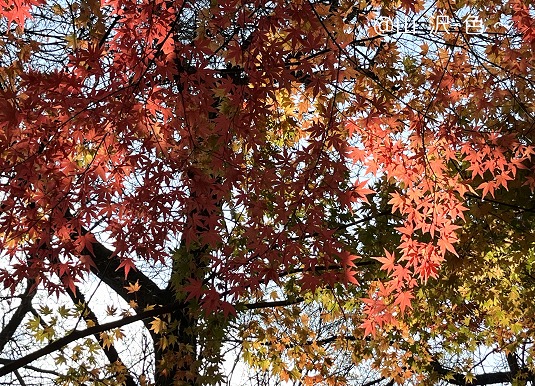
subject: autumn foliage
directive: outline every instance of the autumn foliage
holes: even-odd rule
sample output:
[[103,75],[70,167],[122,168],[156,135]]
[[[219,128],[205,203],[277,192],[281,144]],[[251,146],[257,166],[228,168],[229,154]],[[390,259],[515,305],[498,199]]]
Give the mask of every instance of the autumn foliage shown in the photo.
[[[183,354],[186,346],[195,347],[191,331],[180,329],[211,317],[232,318],[267,297],[267,288],[274,288],[273,299],[288,298],[281,306],[305,301],[338,302],[326,294],[335,287],[339,297],[359,304],[332,310],[332,319],[353,315],[343,331],[361,339],[379,339],[385,331],[410,331],[404,318],[421,312],[421,288],[432,288],[453,259],[461,259],[467,229],[477,223],[471,201],[496,200],[508,190],[535,189],[533,53],[535,49],[534,5],[528,1],[439,1],[431,5],[423,1],[282,1],[92,0],[65,2],[1,0],[0,73],[0,243],[2,250],[0,286],[15,295],[27,281],[29,290],[44,289],[54,297],[66,293],[79,300],[78,290],[88,275],[96,275],[127,301],[136,312],[174,303],[203,310],[194,316],[174,313],[170,320],[152,319],[145,324],[155,336],[166,330],[184,346],[172,352],[169,342],[159,345],[162,377],[185,381],[197,377]],[[425,21],[447,14],[452,24],[431,34],[425,29],[410,33],[377,33],[377,17],[417,19],[421,13]],[[322,352],[319,348],[294,355],[296,368],[310,366],[309,383],[346,381],[340,376],[329,378],[331,365],[322,368],[309,358]],[[283,318],[297,319],[290,311],[277,311],[251,326],[242,339]],[[376,245],[386,228],[378,229],[373,241],[358,232],[376,225],[384,215],[390,219],[383,226],[392,228],[387,243]],[[462,24],[468,14],[483,20],[485,33],[471,34]],[[148,279],[147,268],[169,270],[163,287]],[[280,363],[277,372],[285,379],[301,377]],[[415,372],[404,365],[399,367],[396,382],[408,378]],[[246,361],[255,363],[249,346]],[[148,294],[142,301],[135,296],[146,290]],[[295,349],[288,341],[279,350]]]

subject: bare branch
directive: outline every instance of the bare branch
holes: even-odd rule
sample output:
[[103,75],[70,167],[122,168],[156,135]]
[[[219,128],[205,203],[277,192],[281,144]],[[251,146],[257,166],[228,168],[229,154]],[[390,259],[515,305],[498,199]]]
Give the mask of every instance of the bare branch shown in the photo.
[[26,386],[26,384],[18,371],[15,371],[14,373],[21,386]]
[[26,289],[24,293],[21,297],[22,300],[21,303],[10,320],[0,333],[0,351],[1,353],[5,346],[11,339],[27,313],[31,310],[31,303],[33,298],[35,294],[34,281],[32,280],[28,280]]
[[[433,369],[437,374],[441,375],[443,380],[454,385],[467,386],[488,385],[502,383],[508,383],[513,381],[515,377],[512,371],[497,372],[473,375],[470,381],[467,380],[464,374],[459,373],[443,367],[438,361],[433,361],[431,365]],[[528,371],[524,371],[530,379],[535,377],[535,373]]]
[[250,310],[254,309],[278,307],[291,305],[300,303],[304,301],[304,298],[300,297],[299,297],[295,299],[288,299],[279,301],[267,302],[260,302],[248,304],[242,304],[243,307]]
[[366,383],[360,386],[372,386],[377,384],[381,382],[386,379],[385,377],[381,377],[381,378],[376,379]]
[[[29,370],[45,374],[48,374],[53,375],[58,377],[63,375],[55,371],[36,367],[31,365],[25,365],[27,366],[23,366],[23,368]],[[2,365],[8,364],[13,362],[13,360],[8,359],[0,358],[0,364],[4,364]]]

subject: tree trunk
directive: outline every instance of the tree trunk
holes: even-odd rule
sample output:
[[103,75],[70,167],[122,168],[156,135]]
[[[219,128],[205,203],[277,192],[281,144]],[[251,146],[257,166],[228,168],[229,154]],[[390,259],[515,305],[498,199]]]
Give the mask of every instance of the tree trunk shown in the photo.
[[[177,304],[176,309],[166,318],[167,328],[161,336],[151,331],[154,341],[156,365],[156,373],[155,377],[157,386],[200,386],[207,382],[201,381],[201,374],[203,370],[203,354],[200,345],[201,334],[211,335],[213,331],[198,326],[202,312],[196,298],[186,300],[188,295],[183,289],[193,280],[204,282],[208,274],[207,268],[210,260],[210,248],[204,235],[215,230],[210,226],[210,219],[216,216],[221,217],[221,200],[215,193],[215,186],[221,183],[220,179],[215,179],[197,167],[193,166],[187,176],[190,182],[190,196],[193,203],[204,203],[206,207],[201,204],[188,210],[188,224],[182,236],[180,248],[173,254],[173,263],[172,276],[165,293],[165,301]],[[185,239],[188,229],[194,228],[194,237],[192,241]],[[176,344],[172,344],[172,340],[176,340]]]

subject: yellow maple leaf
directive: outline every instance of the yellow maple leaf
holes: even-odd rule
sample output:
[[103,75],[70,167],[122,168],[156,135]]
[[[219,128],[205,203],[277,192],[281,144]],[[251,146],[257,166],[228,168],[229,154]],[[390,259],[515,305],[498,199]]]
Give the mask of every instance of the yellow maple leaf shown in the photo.
[[101,332],[100,335],[100,340],[101,338],[103,348],[110,348],[113,342],[113,337],[109,335],[109,334],[105,332]]
[[135,284],[129,283],[129,285],[124,287],[128,292],[128,294],[134,293],[138,291],[141,287],[138,280],[134,283]]
[[151,323],[150,322],[151,326],[150,330],[154,331],[157,334],[159,334],[162,330],[166,328],[166,323],[159,318],[154,318],[154,319]]

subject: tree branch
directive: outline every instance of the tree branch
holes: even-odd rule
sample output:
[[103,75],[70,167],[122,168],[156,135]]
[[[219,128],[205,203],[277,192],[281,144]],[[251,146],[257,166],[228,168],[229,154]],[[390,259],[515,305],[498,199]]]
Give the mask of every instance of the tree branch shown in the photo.
[[15,371],[14,373],[21,386],[26,386],[26,384],[18,371]]
[[[114,253],[109,249],[99,242],[92,243],[92,253],[86,248],[80,254],[91,256],[96,267],[91,266],[91,272],[95,275],[111,288],[122,298],[127,302],[136,299],[136,294],[129,294],[124,287],[126,283],[119,259],[114,258]],[[130,270],[128,277],[133,282],[138,281],[143,288],[143,291],[137,294],[137,299],[139,303],[139,308],[142,309],[149,305],[159,304],[164,292],[148,277],[138,270]],[[81,234],[85,235],[90,232],[82,227]]]
[[11,340],[18,327],[21,323],[25,316],[31,309],[31,303],[34,296],[36,292],[34,286],[33,280],[28,280],[26,289],[24,293],[21,297],[21,303],[15,312],[10,320],[0,333],[0,353],[4,349],[5,345]]
[[[304,298],[300,297],[299,297],[295,299],[290,299],[278,301],[266,302],[260,302],[248,304],[241,304],[244,308],[250,310],[254,309],[267,308],[286,306],[300,303],[304,301]],[[237,305],[238,308],[241,305]]]
[[[441,375],[443,380],[454,385],[467,386],[488,385],[500,383],[510,383],[514,378],[514,374],[510,371],[497,372],[473,375],[470,382],[468,382],[464,374],[458,373],[444,367],[436,360],[431,363],[432,368],[437,374]],[[532,377],[534,376],[533,372],[527,372],[528,376]]]
[[372,386],[385,380],[386,379],[385,377],[381,377],[381,378],[376,379],[366,383],[360,386]]
[[[124,364],[114,346],[110,344],[106,345],[99,333],[95,333],[94,336],[101,347],[110,364],[116,363],[120,363],[123,368],[127,369],[125,384],[127,386],[137,386],[137,384],[132,376],[128,371],[128,368]],[[67,292],[74,304],[81,304],[83,307],[82,314],[85,321],[90,322],[95,326],[100,326],[100,325],[96,316],[87,303],[84,296],[76,286],[76,292],[74,292],[70,289],[67,289]]]
[[517,210],[523,212],[531,213],[535,213],[535,209],[533,208],[529,208],[521,206],[496,200],[491,198],[483,197],[469,193],[466,193],[465,196],[471,198],[476,199],[482,202],[488,202],[509,208]]
[[[52,370],[44,369],[29,365],[25,365],[27,366],[23,366],[23,368],[29,370],[45,374],[48,374],[53,375],[58,377],[62,375],[58,372]],[[2,358],[0,358],[0,364],[4,364],[2,365],[8,364],[13,362],[13,360]]]
[[165,306],[156,308],[138,313],[138,314],[115,321],[88,328],[84,330],[76,330],[65,336],[53,342],[42,348],[21,358],[14,360],[0,368],[0,377],[8,374],[27,365],[33,361],[52,353],[73,342],[79,339],[98,333],[133,323],[148,318],[162,315],[170,312],[177,306],[174,304],[168,304]]
[[[127,283],[125,278],[118,258],[116,258],[114,252],[96,240],[91,245],[91,250],[86,247],[78,254],[82,256],[90,256],[94,264],[90,266],[90,271],[117,293],[122,298],[127,302],[136,301],[139,305],[138,309],[143,309],[150,305],[157,305],[164,295],[164,291],[157,286],[154,282],[140,271],[135,269],[130,270],[128,278],[134,282],[138,282],[143,287],[143,291],[136,294],[131,294],[124,288]],[[81,225],[76,217],[67,209],[64,215],[67,220],[71,222],[73,230],[70,237],[74,242],[78,237],[87,235],[90,231]]]

